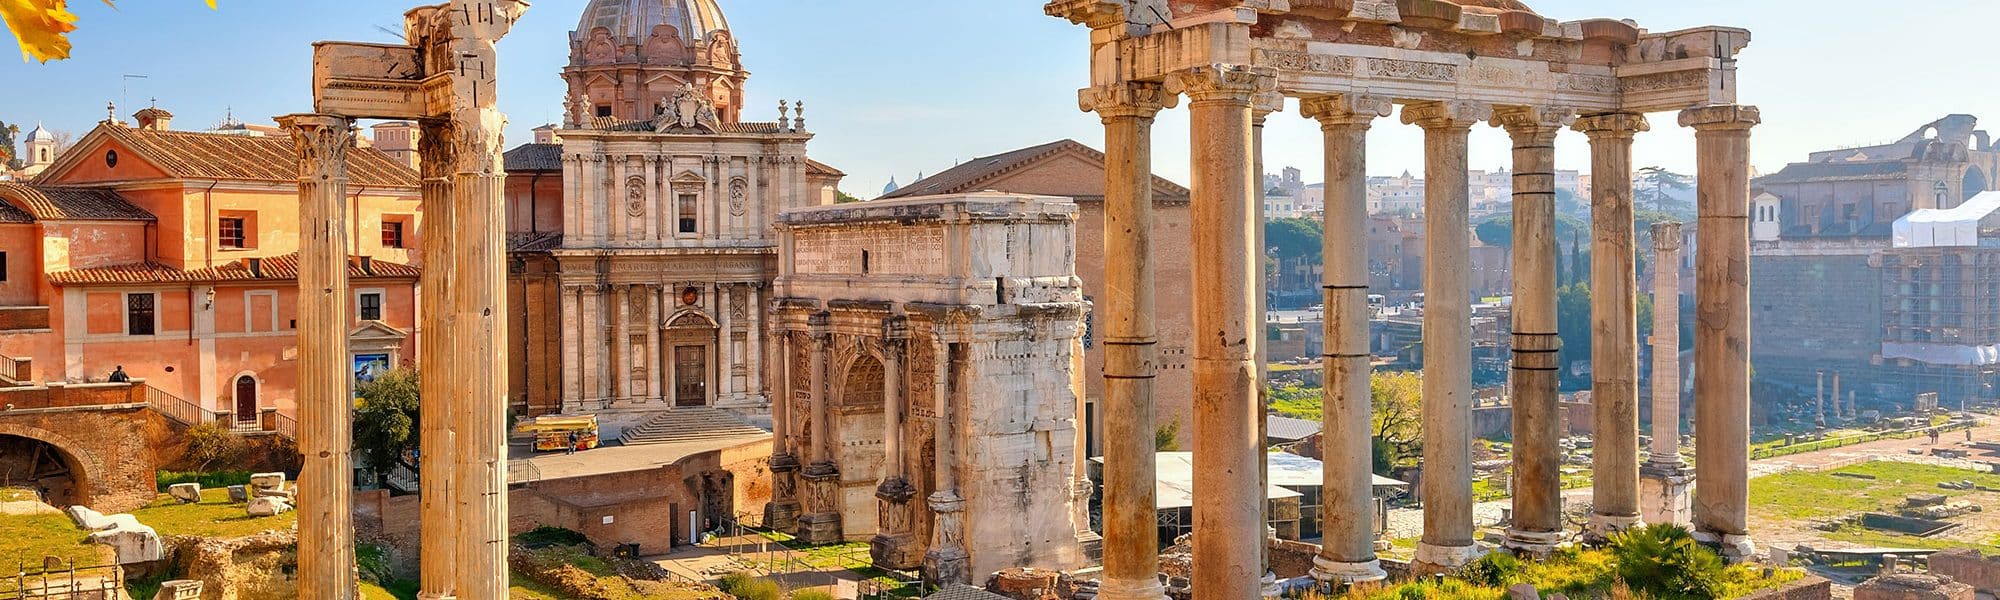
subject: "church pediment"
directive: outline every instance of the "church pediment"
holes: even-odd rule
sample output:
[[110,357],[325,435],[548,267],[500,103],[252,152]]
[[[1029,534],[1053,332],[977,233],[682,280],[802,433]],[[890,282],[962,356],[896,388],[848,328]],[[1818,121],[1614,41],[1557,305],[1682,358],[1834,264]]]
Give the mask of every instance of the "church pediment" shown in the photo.
[[350,332],[349,337],[350,342],[377,341],[393,341],[399,343],[408,337],[409,333],[388,325],[379,321],[367,321]]

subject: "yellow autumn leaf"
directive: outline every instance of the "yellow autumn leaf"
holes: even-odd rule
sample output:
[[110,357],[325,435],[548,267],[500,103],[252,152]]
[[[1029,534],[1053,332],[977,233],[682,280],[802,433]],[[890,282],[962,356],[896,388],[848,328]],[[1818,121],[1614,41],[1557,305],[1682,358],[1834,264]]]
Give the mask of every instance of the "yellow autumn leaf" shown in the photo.
[[[76,29],[77,16],[66,9],[66,0],[0,0],[0,19],[13,34],[22,49],[24,61],[38,60],[44,63],[68,58],[71,45],[65,34]],[[216,9],[216,0],[205,0],[209,8]],[[112,0],[104,0],[107,5],[113,5]]]

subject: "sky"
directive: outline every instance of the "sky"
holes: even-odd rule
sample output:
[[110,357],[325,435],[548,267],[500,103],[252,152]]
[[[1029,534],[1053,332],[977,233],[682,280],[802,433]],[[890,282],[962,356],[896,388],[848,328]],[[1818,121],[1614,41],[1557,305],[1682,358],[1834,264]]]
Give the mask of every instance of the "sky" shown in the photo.
[[[1043,14],[1040,0],[720,0],[752,74],[745,120],[775,120],[778,100],[806,101],[811,156],[850,173],[841,188],[863,198],[875,197],[892,177],[903,184],[973,158],[1067,138],[1101,148],[1102,130],[1095,117],[1077,110],[1074,91],[1086,83],[1086,30]],[[1752,164],[1768,174],[1817,150],[1891,141],[1949,113],[1985,116],[2000,131],[2000,52],[1992,43],[2000,2],[1977,0],[1681,0],[1667,2],[1528,0],[1539,13],[1562,20],[1602,17],[1629,18],[1656,32],[1713,24],[1751,28],[1754,42],[1740,56],[1740,102],[1761,106],[1765,124],[1754,131]],[[81,134],[105,118],[105,103],[116,102],[121,119],[153,102],[176,114],[176,129],[203,129],[231,114],[252,123],[309,109],[310,43],[320,40],[396,42],[407,0],[221,0],[218,12],[195,0],[126,0],[114,10],[97,1],[77,0],[70,7],[82,17],[71,61],[24,63],[0,49],[0,120],[30,128],[37,122]],[[530,128],[560,119],[563,87],[557,74],[568,59],[567,32],[574,28],[585,0],[538,0],[501,46],[501,108],[510,115],[509,144],[531,140]],[[1321,181],[1321,145],[1317,125],[1297,116],[1296,103],[1268,121],[1266,151],[1268,170],[1297,165],[1310,183]],[[1660,112],[1636,144],[1634,164],[1694,172],[1693,132],[1678,127],[1673,114]],[[1370,174],[1422,173],[1421,130],[1383,118],[1370,135]],[[1160,175],[1187,182],[1188,124],[1185,108],[1164,112],[1155,126],[1155,166]],[[1477,170],[1507,166],[1510,148],[1503,131],[1481,126],[1472,137],[1471,165]],[[1558,140],[1558,167],[1588,171],[1587,143],[1572,131]]]

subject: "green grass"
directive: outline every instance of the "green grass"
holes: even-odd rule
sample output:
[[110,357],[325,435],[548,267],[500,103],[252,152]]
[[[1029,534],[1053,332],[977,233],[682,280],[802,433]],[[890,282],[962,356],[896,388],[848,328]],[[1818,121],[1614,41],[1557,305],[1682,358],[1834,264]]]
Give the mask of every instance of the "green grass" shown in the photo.
[[[1826,472],[1792,472],[1755,479],[1750,482],[1751,507],[1792,519],[1822,519],[1848,516],[1856,512],[1879,511],[1895,508],[1907,495],[1922,493],[1940,494],[1951,497],[1963,496],[1974,492],[1947,490],[1936,487],[1939,482],[1970,480],[1987,487],[2000,487],[2000,475],[1961,469],[1886,461],[1877,461]],[[1873,480],[1835,476],[1835,472],[1875,476]]]
[[194,504],[182,504],[177,500],[163,495],[133,513],[143,524],[153,527],[161,536],[176,535],[221,538],[238,538],[269,531],[292,529],[297,519],[295,512],[269,517],[252,517],[246,514],[244,504],[229,503],[226,489],[204,489],[201,502]]
[[33,490],[23,488],[7,487],[5,488],[0,488],[0,502],[14,502],[37,501],[41,500],[38,494]]
[[95,566],[109,563],[112,555],[109,547],[86,543],[87,533],[75,527],[66,515],[58,514],[0,515],[0,571],[10,571],[25,563],[31,569],[39,569],[44,556],[55,556],[80,566]]
[[169,486],[181,483],[200,483],[204,490],[214,488],[219,489],[234,485],[247,485],[252,475],[251,471],[243,471],[183,472],[162,470],[156,473],[156,483],[158,491],[165,492]]
[[1902,535],[1866,529],[1858,526],[1850,525],[1824,535],[1825,539],[1847,542],[1870,547],[1886,547],[1943,550],[1965,548],[1976,549],[1988,555],[2000,554],[2000,544],[1978,544],[1939,538],[1924,538],[1908,535]]
[[[1612,592],[1619,586],[1616,563],[1610,550],[1566,551],[1546,561],[1516,561],[1518,566],[1499,576],[1508,585],[1527,582],[1545,594],[1560,593],[1573,598],[1593,598],[1616,597]],[[1503,600],[1508,597],[1505,586],[1488,586],[1461,578],[1427,579],[1395,586],[1377,584],[1360,586],[1332,598],[1336,600]],[[1802,572],[1782,570],[1767,579],[1760,571],[1743,566],[1728,567],[1722,574],[1724,598],[1732,598],[1784,585],[1803,576]],[[1628,593],[1622,597],[1641,598],[1646,596]]]

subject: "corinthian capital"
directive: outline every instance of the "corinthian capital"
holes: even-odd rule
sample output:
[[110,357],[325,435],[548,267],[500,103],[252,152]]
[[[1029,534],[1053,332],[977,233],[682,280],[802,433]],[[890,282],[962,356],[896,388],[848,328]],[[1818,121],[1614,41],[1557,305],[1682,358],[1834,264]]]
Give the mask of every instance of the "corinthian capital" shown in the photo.
[[1505,106],[1496,108],[1491,122],[1493,126],[1503,128],[1519,141],[1534,141],[1544,144],[1553,143],[1554,138],[1561,130],[1570,126],[1575,122],[1577,113],[1574,109],[1554,107]]
[[1045,14],[1054,17],[1067,19],[1073,23],[1087,26],[1096,29],[1108,28],[1126,22],[1125,9],[1127,4],[1126,0],[1053,0],[1044,5]]
[[1301,116],[1319,121],[1323,126],[1348,125],[1368,125],[1378,118],[1390,116],[1393,111],[1393,104],[1388,97],[1363,94],[1340,94],[1305,98],[1300,101]]
[[1490,119],[1494,111],[1490,105],[1476,102],[1462,101],[1430,101],[1407,105],[1402,112],[1403,123],[1417,125],[1425,129],[1469,129],[1480,121]]
[[1168,92],[1187,94],[1192,102],[1234,102],[1251,105],[1258,93],[1276,90],[1275,70],[1239,65],[1216,64],[1193,68],[1170,75],[1167,79]]
[[1608,138],[1631,138],[1637,133],[1650,131],[1650,125],[1644,114],[1630,113],[1609,113],[1578,118],[1573,126],[1574,130],[1584,133],[1593,139]]
[[1699,131],[1718,130],[1747,130],[1761,123],[1761,115],[1759,107],[1746,105],[1722,105],[1687,109],[1679,114],[1680,126],[1693,128]]
[[1083,89],[1079,91],[1079,107],[1086,112],[1096,112],[1103,118],[1124,117],[1152,118],[1162,109],[1175,107],[1178,102],[1178,96],[1167,92],[1162,84],[1146,82],[1126,82]]
[[278,118],[279,124],[290,133],[300,165],[300,177],[307,179],[321,179],[344,178],[346,174],[348,149],[354,145],[353,121],[345,117],[316,114],[295,114]]

